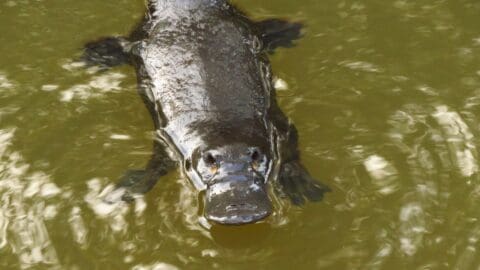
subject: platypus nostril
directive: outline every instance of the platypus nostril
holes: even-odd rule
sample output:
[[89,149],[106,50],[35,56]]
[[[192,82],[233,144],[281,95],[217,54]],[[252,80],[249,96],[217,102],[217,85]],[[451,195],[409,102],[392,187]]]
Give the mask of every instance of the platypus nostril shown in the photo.
[[256,162],[260,161],[261,157],[262,156],[260,150],[256,147],[254,147],[249,149],[248,154],[250,158],[250,161],[255,162]]
[[235,211],[253,211],[257,209],[259,207],[257,206],[252,204],[244,203],[241,203],[237,204],[231,204],[226,207],[226,211],[228,212]]
[[212,166],[216,164],[217,162],[216,158],[214,157],[212,153],[206,153],[203,158],[204,158],[204,161],[207,165]]
[[237,209],[237,205],[235,204],[231,204],[233,205],[228,205],[226,208],[226,210],[227,212],[234,211]]

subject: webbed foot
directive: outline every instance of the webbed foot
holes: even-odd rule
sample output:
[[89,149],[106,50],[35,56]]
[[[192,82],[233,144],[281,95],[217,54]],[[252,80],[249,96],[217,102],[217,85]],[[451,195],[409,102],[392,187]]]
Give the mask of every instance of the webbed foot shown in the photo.
[[126,64],[130,62],[129,49],[128,49],[130,42],[123,38],[111,37],[107,37],[91,42],[87,43],[84,48],[83,54],[81,58],[87,65],[91,66],[95,65],[100,67],[105,68]]
[[104,201],[111,204],[116,203],[122,201],[129,202],[129,203],[134,201],[136,195],[146,194],[145,193],[152,189],[156,182],[157,181],[150,178],[145,170],[129,170],[124,174],[116,185],[114,189],[104,196]]
[[285,20],[277,19],[270,19],[261,21],[256,24],[262,34],[262,40],[267,51],[272,52],[279,47],[284,47],[288,48],[293,46],[295,41],[301,37],[301,30],[303,26],[301,23],[295,22],[290,22]]
[[288,162],[290,163],[283,164],[280,173],[279,178],[279,182],[283,191],[287,197],[291,200],[293,204],[297,205],[301,205],[305,203],[305,199],[312,201],[320,201],[324,198],[324,193],[332,191],[329,187],[319,182],[310,176],[310,175],[306,170],[300,163],[296,162]]

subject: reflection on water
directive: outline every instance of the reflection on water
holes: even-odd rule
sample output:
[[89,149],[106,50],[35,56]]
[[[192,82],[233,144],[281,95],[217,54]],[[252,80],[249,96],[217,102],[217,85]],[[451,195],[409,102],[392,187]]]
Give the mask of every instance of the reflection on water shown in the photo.
[[85,100],[92,98],[100,98],[106,93],[114,91],[118,91],[122,89],[120,86],[122,79],[126,77],[121,73],[111,72],[109,73],[102,74],[93,77],[90,82],[83,84],[76,84],[65,90],[61,91],[60,101],[65,102],[70,102],[75,99]]
[[458,113],[450,111],[447,106],[438,106],[432,115],[441,127],[444,135],[444,139],[448,145],[449,150],[452,156],[452,159],[463,176],[468,177],[478,172],[477,151],[473,140],[474,138],[467,125],[462,119]]
[[0,156],[1,160],[0,167],[1,174],[0,193],[2,204],[0,209],[1,227],[2,228],[0,238],[2,253],[7,249],[17,256],[20,266],[22,269],[41,264],[48,265],[52,267],[59,267],[59,262],[57,253],[51,242],[48,230],[45,225],[45,219],[51,219],[55,218],[59,206],[54,199],[59,195],[60,191],[58,187],[50,180],[49,176],[39,172],[29,173],[29,165],[25,163],[22,157],[18,152],[14,152],[9,149],[12,139],[15,133],[15,129],[0,130]]
[[178,171],[168,174],[147,196],[139,197],[131,204],[106,204],[102,199],[126,170],[142,168],[150,155],[152,124],[147,111],[135,91],[136,78],[131,67],[121,67],[110,70],[87,68],[76,60],[83,43],[110,33],[123,35],[134,25],[145,9],[143,1],[10,1],[0,4],[0,42],[4,51],[0,75],[0,269],[7,269],[297,269],[479,269],[478,243],[480,238],[479,209],[480,197],[478,147],[480,104],[480,33],[480,2],[471,0],[462,0],[455,3],[441,0],[409,1],[327,1],[305,0],[300,4],[290,1],[236,1],[256,18],[277,17],[295,18],[306,23],[305,36],[295,48],[278,50],[272,57],[279,103],[298,127],[303,161],[313,175],[334,189],[322,203],[295,207],[282,200],[275,201],[276,210],[266,223],[240,228],[212,226],[201,217],[201,205],[195,189]]
[[71,228],[71,232],[76,243],[82,247],[84,249],[86,248],[88,233],[85,222],[83,219],[81,215],[81,209],[78,207],[73,207],[70,214],[68,221],[70,224]]
[[172,265],[164,263],[154,263],[154,264],[146,266],[147,265],[137,265],[132,268],[132,270],[176,270],[180,269]]
[[355,70],[367,72],[373,72],[375,73],[382,72],[380,68],[374,64],[366,62],[359,61],[355,62],[349,61],[343,61],[339,63],[339,65],[344,66],[350,69]]
[[398,190],[399,186],[397,179],[397,172],[395,168],[388,162],[382,157],[376,155],[372,155],[364,161],[364,165],[369,173],[372,179],[374,185],[378,187],[378,192],[383,195],[388,195]]
[[0,72],[0,89],[8,89],[13,87],[13,83],[7,79],[6,75]]

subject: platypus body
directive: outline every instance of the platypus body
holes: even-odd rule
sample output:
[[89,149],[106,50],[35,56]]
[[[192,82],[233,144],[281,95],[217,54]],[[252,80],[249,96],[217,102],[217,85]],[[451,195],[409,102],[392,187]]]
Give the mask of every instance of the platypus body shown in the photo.
[[[269,184],[295,204],[301,204],[306,200],[320,201],[328,188],[313,179],[301,164],[297,147],[297,131],[277,106],[268,54],[278,47],[291,47],[295,39],[300,37],[301,24],[276,19],[254,22],[225,0],[151,0],[149,4],[147,15],[131,34],[125,37],[108,37],[86,44],[83,57],[87,63],[107,68],[126,63],[133,65],[137,72],[139,92],[152,116],[158,138],[154,143],[153,155],[144,170],[128,171],[112,193],[106,199],[110,201],[121,199],[128,201],[136,194],[146,193],[167,173],[178,164],[199,191],[205,190],[205,217],[209,220],[220,224],[235,225],[257,222],[269,216],[273,210],[268,188]],[[173,157],[166,152],[175,153]]]

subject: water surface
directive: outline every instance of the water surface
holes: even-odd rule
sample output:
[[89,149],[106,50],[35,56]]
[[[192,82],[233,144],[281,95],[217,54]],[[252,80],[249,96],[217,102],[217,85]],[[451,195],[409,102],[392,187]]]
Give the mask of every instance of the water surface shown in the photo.
[[248,0],[235,2],[256,19],[282,17],[305,22],[305,36],[295,48],[280,50],[272,56],[273,68],[279,80],[279,103],[298,128],[304,163],[314,175],[333,189],[322,203],[293,207],[286,203],[266,224],[236,228],[205,228],[199,218],[199,205],[194,188],[178,171],[172,172],[149,194],[132,205],[108,206],[101,203],[98,195],[129,169],[142,168],[151,154],[152,122],[137,93],[134,70],[126,65],[104,72],[83,68],[75,61],[84,43],[102,36],[127,34],[144,12],[144,1],[3,0],[0,4],[0,234],[0,269],[391,269],[479,269],[480,259],[477,250],[480,238],[480,185],[478,155],[480,125],[480,3],[474,0],[364,1],[305,0],[301,1]]

